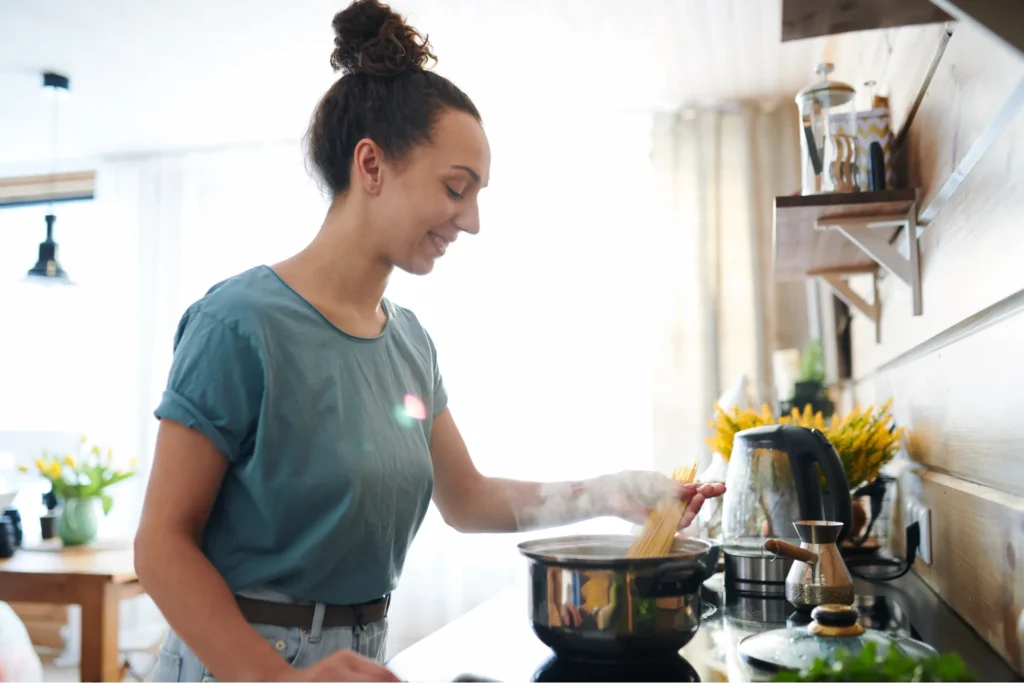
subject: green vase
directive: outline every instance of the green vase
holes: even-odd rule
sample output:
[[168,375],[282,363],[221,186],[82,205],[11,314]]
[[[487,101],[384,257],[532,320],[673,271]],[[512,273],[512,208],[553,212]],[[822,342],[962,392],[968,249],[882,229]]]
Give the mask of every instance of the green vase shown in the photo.
[[101,504],[100,497],[88,497],[86,498],[71,498],[63,501],[63,508],[57,526],[57,533],[65,546],[75,546],[87,544],[94,539],[97,533]]

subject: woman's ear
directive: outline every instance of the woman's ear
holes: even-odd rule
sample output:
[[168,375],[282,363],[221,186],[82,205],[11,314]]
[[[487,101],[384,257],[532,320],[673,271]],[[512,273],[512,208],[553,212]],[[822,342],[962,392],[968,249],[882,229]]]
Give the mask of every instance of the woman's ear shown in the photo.
[[379,146],[369,138],[364,138],[357,143],[353,155],[353,184],[359,183],[367,193],[375,196],[380,194],[383,177],[384,157],[383,152]]

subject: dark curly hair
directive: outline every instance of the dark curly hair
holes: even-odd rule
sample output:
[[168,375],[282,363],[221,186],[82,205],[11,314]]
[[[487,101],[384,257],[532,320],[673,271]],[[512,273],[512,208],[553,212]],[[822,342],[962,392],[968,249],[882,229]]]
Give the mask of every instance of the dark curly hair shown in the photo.
[[427,38],[405,23],[404,18],[377,0],[356,0],[334,17],[335,47],[330,59],[332,67],[344,73],[325,94],[315,110],[307,135],[308,155],[324,187],[335,196],[345,193],[350,186],[350,172],[355,146],[362,138],[371,138],[390,159],[400,160],[414,145],[429,141],[434,123],[444,109],[464,111],[480,121],[480,114],[468,96],[447,79],[426,69],[428,62],[437,62]]

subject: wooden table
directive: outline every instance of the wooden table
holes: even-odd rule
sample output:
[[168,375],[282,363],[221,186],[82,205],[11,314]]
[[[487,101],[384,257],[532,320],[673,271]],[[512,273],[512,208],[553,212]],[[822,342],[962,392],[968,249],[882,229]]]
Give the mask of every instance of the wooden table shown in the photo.
[[81,606],[81,649],[80,672],[82,682],[120,681],[122,676],[119,666],[119,605],[121,600],[139,595],[144,592],[134,570],[134,556],[129,544],[125,549],[59,548],[52,546],[18,550],[12,558],[0,561],[0,601],[59,604],[76,604]]

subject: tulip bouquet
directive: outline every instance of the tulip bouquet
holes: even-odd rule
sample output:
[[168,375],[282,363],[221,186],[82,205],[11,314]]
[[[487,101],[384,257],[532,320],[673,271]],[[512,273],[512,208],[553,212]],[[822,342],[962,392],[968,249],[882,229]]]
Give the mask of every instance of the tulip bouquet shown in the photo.
[[81,449],[77,457],[70,454],[58,456],[45,451],[35,462],[37,469],[42,476],[51,482],[54,494],[62,501],[77,499],[97,498],[101,500],[104,515],[109,514],[113,502],[106,490],[110,487],[133,476],[134,472],[135,460],[129,461],[128,467],[124,469],[115,466],[112,448],[107,450],[105,455],[98,445],[89,445],[86,437],[82,436]]

